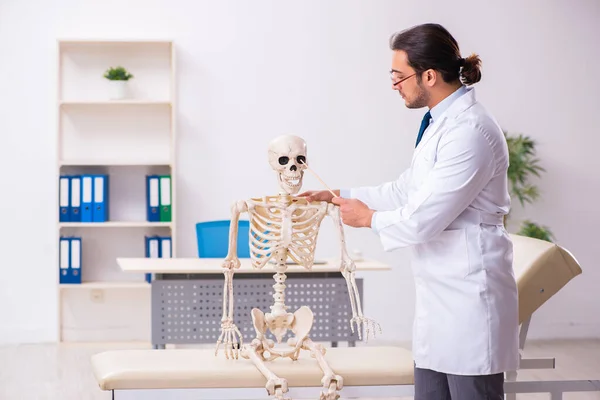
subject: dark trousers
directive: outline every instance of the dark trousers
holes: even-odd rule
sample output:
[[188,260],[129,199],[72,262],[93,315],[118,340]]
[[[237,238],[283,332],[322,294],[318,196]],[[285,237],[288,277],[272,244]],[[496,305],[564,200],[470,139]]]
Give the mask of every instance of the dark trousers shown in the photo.
[[474,376],[470,376],[452,375],[415,367],[415,372],[414,376],[415,384],[415,400],[503,400],[504,396],[504,373],[490,375]]

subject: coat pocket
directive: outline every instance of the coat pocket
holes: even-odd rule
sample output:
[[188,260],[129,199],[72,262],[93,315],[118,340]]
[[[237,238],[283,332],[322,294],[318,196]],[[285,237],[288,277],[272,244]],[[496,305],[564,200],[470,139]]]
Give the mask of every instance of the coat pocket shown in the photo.
[[419,252],[424,271],[428,275],[443,278],[456,278],[461,279],[468,275],[470,271],[469,253],[468,248],[465,229],[450,229],[444,231],[428,242],[422,245]]

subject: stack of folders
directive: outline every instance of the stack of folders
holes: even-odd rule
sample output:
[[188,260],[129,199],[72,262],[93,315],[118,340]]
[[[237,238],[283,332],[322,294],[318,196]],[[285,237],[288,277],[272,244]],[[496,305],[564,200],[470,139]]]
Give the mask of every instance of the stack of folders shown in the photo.
[[147,220],[150,222],[171,222],[171,210],[172,206],[171,195],[171,175],[146,175],[146,194],[147,200],[146,204],[147,210]]
[[109,176],[105,174],[88,174],[84,175],[61,175],[59,178],[59,222],[105,222],[109,220],[109,198],[108,193],[109,183]]
[[[145,240],[146,258],[172,258],[172,240],[170,236],[162,236],[154,235],[152,236],[145,236]],[[150,283],[152,279],[152,274],[148,273],[146,276],[146,281]]]
[[69,237],[62,236],[60,237],[59,256],[59,264],[60,284],[81,284],[81,266],[82,242],[81,237],[67,236]]

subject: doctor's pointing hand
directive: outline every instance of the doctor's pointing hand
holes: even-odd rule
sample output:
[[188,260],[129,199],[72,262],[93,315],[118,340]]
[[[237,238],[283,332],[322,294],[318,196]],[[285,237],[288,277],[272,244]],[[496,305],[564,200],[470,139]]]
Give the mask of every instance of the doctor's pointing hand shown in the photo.
[[356,227],[371,227],[371,222],[374,211],[369,208],[365,203],[357,199],[349,199],[338,197],[333,197],[331,201],[333,203],[340,206],[340,214],[343,223],[349,226]]
[[339,206],[342,222],[348,226],[369,228],[378,238],[385,252],[409,247],[415,284],[416,304],[413,328],[413,354],[415,365],[415,400],[503,399],[504,372],[517,370],[519,361],[517,287],[512,265],[512,244],[503,224],[503,217],[509,212],[510,202],[507,177],[508,151],[504,135],[494,118],[476,98],[473,85],[481,79],[480,59],[475,53],[463,59],[456,41],[445,28],[437,24],[423,24],[391,36],[392,66],[390,73],[393,87],[409,109],[426,108],[420,127],[415,127],[415,148],[409,167],[398,174],[397,179],[373,185],[333,191],[312,191],[301,194],[309,201],[328,201]]

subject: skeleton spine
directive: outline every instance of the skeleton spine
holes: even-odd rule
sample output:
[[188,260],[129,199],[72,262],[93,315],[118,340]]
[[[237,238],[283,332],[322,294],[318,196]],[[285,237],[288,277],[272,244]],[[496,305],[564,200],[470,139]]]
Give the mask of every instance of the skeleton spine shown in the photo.
[[293,208],[290,207],[291,203],[291,198],[286,195],[279,195],[277,201],[283,208],[281,219],[281,235],[284,248],[276,252],[275,257],[277,260],[276,273],[273,277],[276,283],[273,286],[274,292],[273,296],[274,300],[274,305],[271,307],[272,313],[275,317],[287,315],[287,306],[285,306],[285,281],[287,277],[285,274],[287,267],[286,263],[288,254],[286,249],[287,249],[291,241],[292,231],[291,231]]
[[273,277],[276,283],[273,286],[274,292],[273,296],[274,304],[271,308],[272,313],[274,317],[282,316],[286,315],[288,306],[285,306],[285,287],[286,289],[285,281],[287,277],[285,273],[287,267],[285,263],[281,264],[278,264],[276,268],[276,273]]

